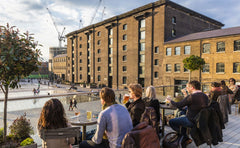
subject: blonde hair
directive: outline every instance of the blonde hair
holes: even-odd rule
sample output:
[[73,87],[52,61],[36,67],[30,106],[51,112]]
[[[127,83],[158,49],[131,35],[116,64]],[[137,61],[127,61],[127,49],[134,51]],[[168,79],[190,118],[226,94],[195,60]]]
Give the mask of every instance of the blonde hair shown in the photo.
[[132,90],[132,91],[135,95],[137,97],[142,97],[142,86],[139,84],[130,84],[128,88]]
[[151,98],[156,98],[156,91],[154,87],[153,86],[149,86],[146,90],[146,97]]

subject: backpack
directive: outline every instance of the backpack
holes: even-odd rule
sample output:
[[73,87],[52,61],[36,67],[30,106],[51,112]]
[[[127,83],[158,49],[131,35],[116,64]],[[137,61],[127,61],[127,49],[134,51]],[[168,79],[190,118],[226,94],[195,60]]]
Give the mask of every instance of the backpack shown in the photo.
[[155,109],[152,107],[146,107],[144,112],[141,117],[140,122],[145,122],[149,125],[151,125],[156,132],[158,136],[159,130],[159,123]]
[[165,148],[182,148],[183,136],[182,136],[176,132],[171,132],[167,134],[166,135],[163,140],[162,143],[162,147]]
[[234,96],[234,100],[240,101],[240,87],[238,87],[238,89]]

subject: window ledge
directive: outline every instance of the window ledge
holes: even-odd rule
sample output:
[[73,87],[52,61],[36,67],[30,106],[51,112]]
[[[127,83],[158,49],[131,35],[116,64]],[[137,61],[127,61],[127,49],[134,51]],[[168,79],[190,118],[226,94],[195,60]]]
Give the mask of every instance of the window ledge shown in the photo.
[[202,74],[210,74],[210,72],[202,72]]
[[174,73],[182,73],[179,71],[174,71]]
[[225,74],[225,72],[219,72],[217,73],[216,71],[216,74]]
[[231,73],[234,74],[240,74],[240,73]]
[[170,71],[166,71],[166,73],[173,73]]

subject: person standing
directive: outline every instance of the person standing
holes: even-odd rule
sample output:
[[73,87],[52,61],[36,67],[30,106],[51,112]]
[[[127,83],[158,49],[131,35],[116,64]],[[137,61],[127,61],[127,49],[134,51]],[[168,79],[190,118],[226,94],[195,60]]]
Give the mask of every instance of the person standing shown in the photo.
[[73,99],[73,106],[74,104],[73,108],[77,109],[77,103],[76,99]]
[[134,127],[138,124],[140,123],[141,117],[143,113],[145,110],[145,104],[143,100],[142,99],[142,86],[139,84],[130,84],[128,88],[129,90],[130,99],[131,99],[134,101],[132,102],[129,101],[125,104],[130,114],[132,120],[133,126]]
[[[179,102],[174,102],[171,98],[167,98],[173,106],[178,107],[176,108],[181,108],[185,106],[187,106],[187,112],[186,116],[183,116],[176,118],[171,119],[169,122],[170,127],[174,130],[179,133],[184,137],[184,140],[183,140],[186,144],[191,143],[192,140],[187,136],[186,132],[186,128],[190,127],[191,129],[194,125],[194,118],[201,110],[202,109],[207,107],[208,105],[209,100],[207,95],[202,92],[201,91],[201,85],[199,81],[194,81],[196,80],[192,81],[191,81],[188,83],[186,88],[190,95],[189,95]],[[184,95],[186,95],[186,91],[184,88],[182,91]]]
[[[131,119],[129,114],[127,110],[124,106],[117,104],[116,105],[115,98],[115,94],[113,90],[111,88],[105,87],[100,91],[100,95],[101,103],[103,107],[104,111],[103,109],[99,114],[97,124],[97,129],[95,133],[95,134],[91,140],[87,140],[80,143],[79,147],[84,148],[121,148],[122,141],[126,133],[127,133],[133,128]],[[105,132],[107,136],[107,139],[103,139],[103,136]]]
[[73,105],[72,99],[70,99],[69,102],[69,110],[68,108],[69,112],[71,110],[73,110],[72,103]]

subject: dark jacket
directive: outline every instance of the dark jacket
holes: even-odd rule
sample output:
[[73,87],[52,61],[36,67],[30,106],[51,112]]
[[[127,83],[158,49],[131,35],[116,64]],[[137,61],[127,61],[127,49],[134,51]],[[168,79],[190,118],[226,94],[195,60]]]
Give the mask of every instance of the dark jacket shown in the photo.
[[158,122],[160,121],[160,111],[159,107],[160,109],[159,101],[156,99],[146,97],[142,100],[145,102],[145,106],[148,107],[153,107],[156,113]]
[[208,106],[208,100],[209,102],[207,95],[201,92],[197,92],[195,93],[194,93],[190,95],[189,95],[179,102],[177,102],[171,101],[171,104],[176,107],[179,108],[183,108],[181,107],[187,106],[188,108],[187,113],[186,115],[189,120],[193,122],[194,121],[194,117],[200,112],[200,110]]
[[122,142],[122,148],[160,148],[160,142],[157,135],[156,134],[153,128],[150,126],[145,122],[142,122],[139,124],[129,132],[126,134]]
[[213,102],[209,107],[202,109],[199,113],[195,118],[195,122],[194,126],[191,130],[191,136],[193,139],[196,145],[197,146],[202,145],[200,144],[207,143],[209,146],[210,144],[217,145],[219,141],[220,142],[224,141],[222,139],[223,136],[222,133],[222,129],[224,125],[221,125],[221,120],[219,117],[219,113],[216,111],[219,107],[217,102]]
[[133,127],[134,127],[141,122],[140,121],[142,115],[145,110],[145,104],[144,102],[141,98],[131,103],[130,102],[126,103],[126,106],[130,114],[131,120],[132,118]]
[[152,107],[146,107],[144,113],[142,115],[140,122],[145,122],[149,124],[147,125],[151,125],[156,132],[157,136],[159,133],[159,120],[158,120],[156,112],[154,108]]

